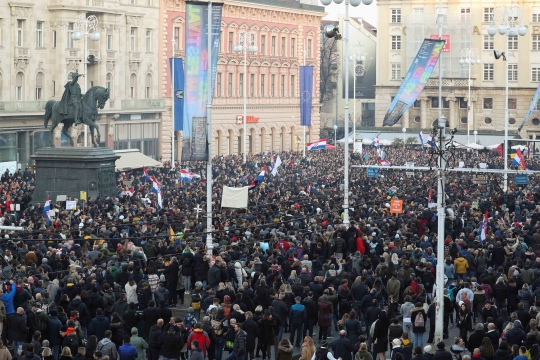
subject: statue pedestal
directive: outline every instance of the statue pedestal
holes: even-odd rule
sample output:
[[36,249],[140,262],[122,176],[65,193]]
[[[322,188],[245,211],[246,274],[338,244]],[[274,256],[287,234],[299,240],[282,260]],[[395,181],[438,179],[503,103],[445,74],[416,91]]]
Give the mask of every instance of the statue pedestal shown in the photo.
[[115,174],[115,161],[121,157],[109,148],[75,147],[59,147],[57,148],[41,148],[32,157],[35,162],[36,176],[36,187],[33,194],[32,203],[44,203],[49,195],[52,203],[56,203],[57,195],[66,195],[72,198],[80,198],[80,191],[86,191],[88,197],[94,199],[118,195]]

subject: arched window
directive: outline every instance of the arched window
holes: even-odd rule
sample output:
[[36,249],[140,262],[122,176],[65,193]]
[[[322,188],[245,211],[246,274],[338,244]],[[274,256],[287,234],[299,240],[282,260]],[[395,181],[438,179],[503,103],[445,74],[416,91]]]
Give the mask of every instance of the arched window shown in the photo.
[[23,96],[23,90],[24,76],[20,71],[16,76],[16,80],[15,99],[19,101],[21,101]]
[[152,94],[151,90],[152,86],[152,76],[151,74],[147,74],[146,76],[145,83],[145,97],[146,99],[150,99]]
[[112,84],[113,80],[112,78],[112,74],[108,73],[106,75],[106,88],[110,90],[109,91],[110,97],[112,97]]
[[131,74],[130,79],[130,98],[135,99],[136,97],[136,87],[137,77],[135,74]]
[[44,76],[42,72],[39,72],[36,76],[36,82],[35,84],[36,88],[35,93],[36,99],[34,100],[42,100],[43,98],[43,90]]

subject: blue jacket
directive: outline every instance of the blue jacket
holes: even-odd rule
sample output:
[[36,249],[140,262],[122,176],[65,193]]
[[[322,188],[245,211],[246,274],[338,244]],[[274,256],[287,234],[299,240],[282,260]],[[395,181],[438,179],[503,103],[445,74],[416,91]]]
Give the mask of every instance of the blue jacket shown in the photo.
[[13,299],[15,295],[16,291],[16,286],[15,284],[11,284],[12,288],[11,292],[8,294],[3,294],[1,298],[4,304],[6,311],[6,315],[14,314],[15,312],[13,304]]
[[138,357],[138,353],[135,347],[128,343],[124,343],[123,345],[119,347],[118,351],[120,358],[120,360],[134,360]]
[[305,323],[307,320],[307,316],[305,308],[305,306],[299,303],[295,303],[297,304],[292,305],[289,315],[290,321],[290,323],[296,322],[297,323]]

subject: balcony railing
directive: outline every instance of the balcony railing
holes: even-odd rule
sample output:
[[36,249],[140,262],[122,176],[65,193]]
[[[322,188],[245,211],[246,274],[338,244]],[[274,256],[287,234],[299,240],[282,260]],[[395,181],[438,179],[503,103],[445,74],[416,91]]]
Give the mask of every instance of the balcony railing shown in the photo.
[[0,112],[33,112],[44,113],[45,109],[46,101],[0,101]]
[[90,55],[94,55],[97,61],[101,60],[100,59],[100,51],[95,49],[88,49],[88,54]]
[[129,56],[129,60],[131,61],[138,62],[142,61],[141,53],[139,52],[135,52],[131,51]]
[[29,58],[30,56],[30,49],[26,47],[16,47],[16,57],[19,58]]
[[158,109],[163,108],[165,104],[164,99],[130,99],[126,100],[121,100],[121,110],[131,110],[152,109]]
[[[468,78],[443,78],[442,81],[442,85],[445,86],[466,87],[468,86],[469,82]],[[426,86],[430,87],[439,85],[439,79],[437,78],[430,78],[427,83]],[[475,79],[471,79],[471,86],[474,86]]]

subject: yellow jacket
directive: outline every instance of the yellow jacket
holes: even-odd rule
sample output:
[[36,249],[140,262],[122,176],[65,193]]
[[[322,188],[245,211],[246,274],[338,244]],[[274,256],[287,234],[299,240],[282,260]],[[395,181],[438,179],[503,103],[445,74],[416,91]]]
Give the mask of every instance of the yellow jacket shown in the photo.
[[455,273],[458,274],[465,274],[469,266],[467,260],[461,256],[454,261]]

